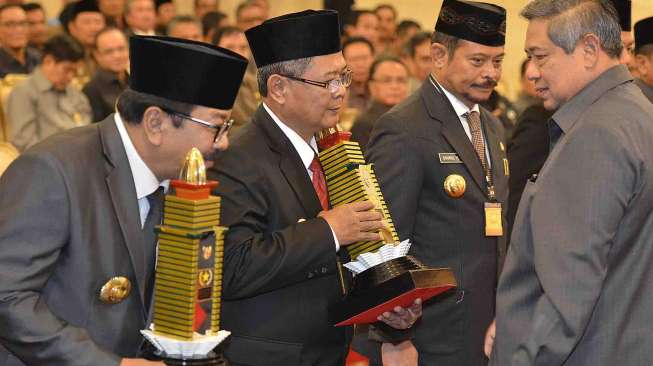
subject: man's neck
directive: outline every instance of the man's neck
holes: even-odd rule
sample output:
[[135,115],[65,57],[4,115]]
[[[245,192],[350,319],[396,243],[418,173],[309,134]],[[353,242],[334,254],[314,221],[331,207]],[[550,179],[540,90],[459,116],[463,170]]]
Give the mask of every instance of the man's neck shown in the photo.
[[446,79],[437,75],[437,73],[433,72],[432,75],[433,77],[440,86],[455,97],[467,107],[467,108],[472,109],[475,104],[477,104],[478,103],[469,100],[463,96],[458,93],[450,87],[446,81]]
[[274,114],[278,117],[281,122],[287,126],[299,135],[302,139],[308,143],[310,143],[311,140],[318,131],[314,131],[310,128],[303,126],[301,122],[294,121],[292,117],[285,113],[283,107],[273,101],[269,100],[268,98],[264,98],[263,101]]

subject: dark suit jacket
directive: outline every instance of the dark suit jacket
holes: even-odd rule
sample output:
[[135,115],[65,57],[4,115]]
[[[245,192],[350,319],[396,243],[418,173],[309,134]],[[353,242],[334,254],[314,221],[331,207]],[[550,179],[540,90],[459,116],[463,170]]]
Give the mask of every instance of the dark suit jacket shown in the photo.
[[541,103],[528,107],[520,116],[512,138],[508,144],[507,150],[507,154],[510,164],[511,174],[509,178],[509,200],[507,216],[509,229],[508,234],[512,231],[514,220],[518,206],[524,187],[533,174],[538,173],[549,153],[549,134],[547,126],[547,122],[553,112],[545,110]]
[[128,85],[128,76],[125,83],[121,82],[115,74],[104,69],[98,68],[97,72],[91,80],[86,84],[82,90],[87,97],[90,103],[92,109],[93,117],[92,121],[97,122],[101,121],[115,111],[115,105],[118,97]]
[[344,364],[349,328],[335,328],[328,318],[327,307],[342,297],[336,270],[336,253],[334,239],[329,225],[317,215],[322,209],[304,165],[291,143],[261,105],[254,116],[252,122],[246,125],[232,141],[229,149],[218,157],[215,171],[209,171],[209,176],[220,181],[217,192],[222,198],[222,225],[230,227],[225,240],[222,328],[233,332],[225,349],[227,357],[235,364],[277,366],[312,365],[333,365]]
[[[142,338],[139,331],[145,327],[146,312],[143,304],[144,266],[145,259],[136,193],[128,160],[112,115],[99,124],[69,130],[47,139],[25,152],[9,167],[0,180],[0,299],[0,342],[6,349],[0,346],[0,365],[117,365],[121,357],[136,357]],[[113,305],[100,302],[99,289],[113,276],[125,276],[132,282],[132,292],[122,302]]]
[[[436,298],[424,307],[424,316],[416,328],[415,344],[425,364],[460,365],[481,365],[487,362],[483,354],[483,342],[486,329],[494,317],[494,300],[497,274],[505,248],[505,237],[485,237],[484,203],[488,201],[481,164],[458,118],[448,100],[427,80],[419,90],[379,119],[372,133],[367,152],[368,161],[375,164],[376,174],[401,239],[411,239],[411,254],[429,266],[452,268],[459,285],[458,291]],[[499,136],[503,136],[501,124],[487,111],[481,108],[481,118],[490,155],[497,198],[506,208],[508,188],[503,160],[505,153]],[[451,174],[461,175],[466,180],[466,191],[461,198],[452,198],[444,190],[444,181]],[[463,162],[456,164],[441,164],[438,153],[456,153]]]
[[351,140],[359,143],[364,152],[368,143],[371,131],[379,117],[388,111],[391,107],[375,101],[373,101],[366,111],[356,119],[352,127],[351,132],[352,133]]

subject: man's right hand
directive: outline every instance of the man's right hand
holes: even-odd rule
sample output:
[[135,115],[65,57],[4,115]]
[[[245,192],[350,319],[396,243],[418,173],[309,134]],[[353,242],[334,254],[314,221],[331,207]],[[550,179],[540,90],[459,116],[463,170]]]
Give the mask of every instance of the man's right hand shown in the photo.
[[344,246],[361,241],[373,241],[382,239],[377,231],[382,228],[382,214],[374,210],[374,206],[372,202],[368,201],[363,201],[339,206],[327,211],[320,212],[318,216],[326,220],[335,234],[340,245]]
[[119,366],[164,366],[166,365],[162,362],[149,361],[144,359],[124,358],[123,358]]

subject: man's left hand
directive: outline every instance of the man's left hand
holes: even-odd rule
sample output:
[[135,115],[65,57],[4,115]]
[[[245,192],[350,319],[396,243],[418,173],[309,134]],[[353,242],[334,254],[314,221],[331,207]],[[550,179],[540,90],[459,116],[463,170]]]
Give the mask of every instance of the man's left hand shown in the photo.
[[379,315],[378,320],[396,329],[406,329],[412,326],[422,314],[422,301],[418,297],[409,308],[395,307],[392,312],[384,312],[380,317]]

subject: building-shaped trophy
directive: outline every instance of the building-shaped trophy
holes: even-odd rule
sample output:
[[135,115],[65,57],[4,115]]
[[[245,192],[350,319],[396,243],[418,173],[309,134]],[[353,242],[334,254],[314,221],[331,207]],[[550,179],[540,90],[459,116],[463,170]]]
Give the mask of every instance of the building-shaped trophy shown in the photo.
[[228,365],[219,350],[214,350],[230,333],[220,329],[221,288],[224,235],[227,228],[220,226],[220,197],[210,195],[211,189],[218,185],[218,181],[207,181],[203,158],[199,150],[193,148],[187,155],[179,180],[171,181],[171,192],[165,196],[163,218],[163,224],[157,227],[158,237],[158,248],[154,292],[153,321],[150,330],[141,332],[156,348],[155,356],[161,359],[168,365]]
[[354,276],[352,288],[343,301],[330,307],[330,315],[336,326],[371,323],[377,321],[377,317],[386,311],[391,311],[395,306],[409,307],[417,297],[426,300],[455,287],[456,281],[452,271],[447,268],[432,269],[425,266],[411,256],[406,255],[411,245],[408,241],[400,242],[371,164],[366,164],[359,144],[348,140],[352,133],[331,129],[323,131],[318,137],[319,158],[325,174],[330,203],[334,207],[343,204],[369,200],[383,216],[382,220],[384,227],[380,232],[381,240],[355,243],[346,247],[352,261],[344,265]]

